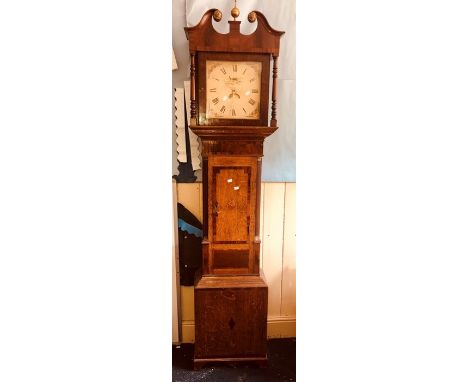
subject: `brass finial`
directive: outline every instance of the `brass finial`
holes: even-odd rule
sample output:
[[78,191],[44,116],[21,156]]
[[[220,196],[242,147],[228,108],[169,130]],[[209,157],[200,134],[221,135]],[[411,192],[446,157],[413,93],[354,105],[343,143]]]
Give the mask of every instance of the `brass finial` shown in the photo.
[[237,0],[235,0],[235,7],[231,10],[231,14],[234,19],[234,22],[238,16],[239,18],[240,12],[240,11],[237,7]]
[[222,12],[218,9],[216,9],[213,14],[213,17],[216,22],[219,22],[222,18]]
[[248,14],[248,21],[251,23],[255,22],[257,18],[256,12],[254,11],[253,11]]

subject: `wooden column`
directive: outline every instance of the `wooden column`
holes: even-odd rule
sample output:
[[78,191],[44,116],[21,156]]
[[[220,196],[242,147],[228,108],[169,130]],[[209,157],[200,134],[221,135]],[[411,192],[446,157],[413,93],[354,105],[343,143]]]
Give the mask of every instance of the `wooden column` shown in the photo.
[[272,106],[271,119],[270,126],[277,127],[276,111],[277,89],[277,75],[278,71],[277,62],[277,56],[273,56],[273,73],[272,94]]
[[191,52],[191,65],[190,69],[191,75],[191,89],[190,94],[191,102],[190,104],[191,108],[190,112],[191,120],[196,118],[196,105],[195,94],[196,90],[195,85],[195,70],[196,72],[195,63],[195,54]]

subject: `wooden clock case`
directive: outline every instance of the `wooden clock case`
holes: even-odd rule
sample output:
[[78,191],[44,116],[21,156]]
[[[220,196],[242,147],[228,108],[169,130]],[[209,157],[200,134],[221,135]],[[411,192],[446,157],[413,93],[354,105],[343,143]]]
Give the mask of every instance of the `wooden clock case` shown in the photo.
[[[275,31],[259,11],[249,13],[249,21],[258,23],[255,32],[249,35],[240,34],[240,21],[229,21],[230,31],[226,34],[219,33],[213,28],[212,20],[219,21],[221,12],[211,8],[202,17],[198,25],[185,28],[191,56],[191,109],[190,128],[202,140],[203,176],[203,265],[195,280],[195,339],[194,368],[198,369],[205,364],[213,362],[255,361],[263,365],[267,362],[267,322],[268,288],[259,266],[260,245],[259,222],[261,182],[261,166],[264,139],[276,130],[277,62],[281,35],[285,32]],[[206,59],[218,59],[230,61],[262,61],[260,112],[259,120],[224,119],[206,119]],[[268,126],[269,86],[272,73],[271,120]],[[270,62],[273,61],[273,70],[270,74]]]

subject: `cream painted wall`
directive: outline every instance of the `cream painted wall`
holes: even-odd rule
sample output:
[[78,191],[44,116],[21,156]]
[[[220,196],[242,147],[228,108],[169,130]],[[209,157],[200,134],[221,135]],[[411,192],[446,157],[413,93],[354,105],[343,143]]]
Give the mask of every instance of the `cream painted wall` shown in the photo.
[[[296,249],[295,244],[296,228],[295,219],[296,183],[262,183],[262,192],[260,221],[260,231],[262,240],[261,253],[261,265],[269,287],[268,338],[287,337],[295,337],[296,317],[296,294],[295,290],[296,280]],[[180,286],[180,300],[182,327],[182,342],[194,342],[194,292],[193,287]],[[190,184],[177,184],[176,199],[187,208],[201,221],[202,217],[202,183],[192,183]]]

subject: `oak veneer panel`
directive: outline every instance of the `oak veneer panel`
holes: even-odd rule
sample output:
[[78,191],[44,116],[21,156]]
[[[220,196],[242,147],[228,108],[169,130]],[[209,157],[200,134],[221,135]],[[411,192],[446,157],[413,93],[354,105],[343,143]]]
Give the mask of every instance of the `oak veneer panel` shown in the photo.
[[[208,162],[208,181],[211,186],[208,195],[208,205],[212,207],[211,212],[208,216],[208,238],[210,245],[207,273],[212,274],[256,274],[255,267],[255,251],[254,247],[257,185],[257,159],[253,157],[219,156],[212,156]],[[214,250],[220,244],[226,244],[231,245],[225,249],[236,250],[242,250],[248,245],[248,261],[247,268],[243,265],[236,269],[234,263],[230,269],[215,267]]]
[[285,190],[285,205],[284,228],[283,251],[282,285],[281,316],[296,316],[296,183],[286,183]]
[[268,287],[268,316],[280,316],[281,312],[282,272],[283,236],[284,201],[285,183],[265,183],[264,203],[263,234],[263,269]]
[[217,207],[217,212],[213,219],[213,242],[240,242],[249,243],[249,238],[250,209],[251,203],[250,197],[251,181],[251,167],[229,167],[225,168],[219,167],[215,167],[213,172],[215,188],[215,203]]
[[233,357],[266,356],[267,316],[267,286],[260,277],[250,276],[250,280],[243,283],[239,278],[235,284],[232,280],[224,280],[219,276],[217,284],[206,287],[204,279],[195,286],[195,311],[196,315],[195,324],[195,359],[226,357]]

